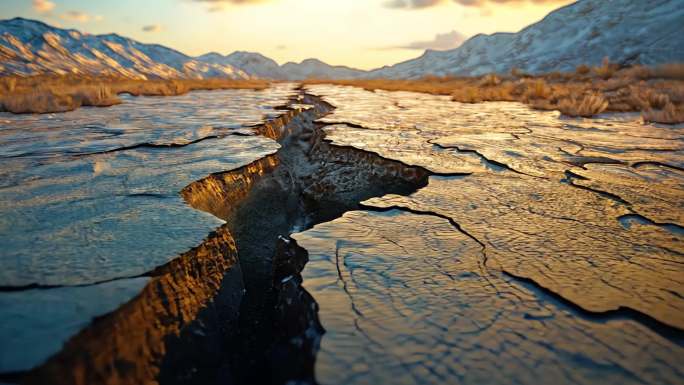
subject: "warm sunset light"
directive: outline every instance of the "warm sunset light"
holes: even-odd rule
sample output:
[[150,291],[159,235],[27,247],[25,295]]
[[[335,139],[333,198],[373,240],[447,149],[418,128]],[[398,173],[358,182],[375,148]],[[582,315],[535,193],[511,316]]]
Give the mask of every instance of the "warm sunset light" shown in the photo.
[[331,64],[370,69],[407,60],[419,55],[426,49],[442,49],[456,48],[464,39],[479,33],[514,32],[540,19],[553,9],[572,1],[568,0],[529,1],[525,0],[501,1],[452,1],[330,0],[263,0],[259,1],[201,0],[110,0],[95,1],[77,0],[49,1],[3,0],[0,17],[20,16],[39,19],[51,24],[97,34],[113,32],[145,42],[161,43],[192,56],[214,51],[225,54],[238,50],[259,52],[274,59],[281,64],[315,57]]
[[682,385],[684,375],[684,7],[680,0],[0,0],[0,385]]

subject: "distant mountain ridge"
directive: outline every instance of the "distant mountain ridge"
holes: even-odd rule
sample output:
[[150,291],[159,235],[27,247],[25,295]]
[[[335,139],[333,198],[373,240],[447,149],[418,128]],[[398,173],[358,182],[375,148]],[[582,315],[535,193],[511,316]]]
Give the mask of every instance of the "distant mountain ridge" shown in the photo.
[[41,22],[20,18],[0,21],[0,75],[58,73],[114,75],[138,78],[196,78],[225,77],[238,79],[261,78],[284,80],[320,79],[391,78],[409,79],[433,75],[441,76],[460,75],[471,76],[494,72],[506,73],[515,68],[532,73],[573,70],[580,64],[599,65],[605,56],[616,63],[653,65],[684,61],[684,0],[580,0],[549,13],[544,19],[515,33],[478,34],[455,49],[446,51],[428,50],[420,57],[397,64],[367,71],[341,66],[333,66],[316,59],[308,59],[298,63],[289,62],[282,65],[259,53],[238,51],[225,55],[214,52],[192,57],[167,47],[155,44],[145,44],[115,34],[94,35],[53,27]]
[[257,53],[238,51],[225,56],[214,52],[196,57],[192,57],[170,48],[156,44],[146,44],[115,34],[95,35],[85,34],[73,29],[63,29],[51,26],[43,22],[21,18],[0,21],[0,75],[73,74],[120,76],[134,78],[202,78],[219,77],[239,79],[258,78],[285,80],[300,80],[308,77],[335,78],[358,76],[366,72],[342,66],[332,66],[315,59],[308,59],[299,64],[290,63],[280,66],[273,60]]
[[197,59],[210,63],[229,65],[234,66],[243,70],[247,73],[256,77],[265,78],[287,80],[301,80],[309,78],[336,79],[357,78],[365,75],[367,71],[360,70],[345,66],[333,66],[316,59],[306,59],[299,63],[288,62],[280,66],[273,60],[261,54],[252,52],[241,51],[237,51],[225,56],[213,52],[197,57]]
[[20,18],[0,21],[0,74],[5,75],[15,74],[22,75],[49,74],[82,74],[120,76],[135,78],[197,78],[224,77],[238,79],[250,78],[245,72],[232,66],[202,62],[175,50],[156,44],[145,44],[115,34],[97,35],[84,34],[76,30],[70,30],[53,27],[41,22]]
[[283,64],[282,67],[292,80],[300,80],[310,78],[327,79],[325,78],[348,79],[362,77],[368,72],[361,70],[345,66],[332,66],[317,59],[307,59],[299,63],[290,62]]
[[197,59],[208,63],[212,63],[222,65],[228,65],[243,69],[250,75],[258,78],[281,79],[286,79],[287,75],[275,61],[265,56],[257,53],[241,51],[237,51],[225,56],[215,52],[208,53],[197,57]]
[[421,57],[371,71],[367,76],[373,78],[417,78],[429,75],[445,76],[454,75],[479,75],[487,73],[506,73],[515,68],[532,73],[559,71],[573,71],[579,64],[598,65],[605,56],[616,63],[653,65],[684,61],[684,0],[580,0],[548,14],[544,19],[527,27],[516,33],[479,34],[464,42],[460,47],[446,51],[426,51]]

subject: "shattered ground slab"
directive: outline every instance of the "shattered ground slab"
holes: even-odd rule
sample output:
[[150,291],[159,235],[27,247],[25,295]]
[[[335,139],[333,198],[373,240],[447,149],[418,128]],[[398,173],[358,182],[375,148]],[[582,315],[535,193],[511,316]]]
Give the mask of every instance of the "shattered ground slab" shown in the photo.
[[583,384],[598,381],[608,384],[677,383],[682,374],[679,358],[684,351],[681,346],[624,317],[593,318],[560,303],[532,286],[521,284],[483,265],[484,255],[481,245],[445,219],[429,214],[392,210],[385,212],[355,211],[295,236],[298,244],[309,252],[309,261],[303,273],[303,285],[319,304],[319,316],[325,331],[316,361],[317,379],[324,384],[359,384],[382,383],[409,384],[471,383],[486,384],[534,384],[543,378],[545,382]]
[[[280,107],[297,92],[288,84],[263,91],[223,91],[175,98],[140,98],[140,109],[121,114],[126,104],[104,110],[18,118],[14,125],[1,127],[0,136],[7,143],[0,177],[1,208],[13,220],[0,223],[15,243],[0,255],[13,267],[0,273],[4,281],[0,301],[14,305],[2,307],[0,373],[35,366],[93,317],[117,308],[68,341],[67,346],[29,375],[30,383],[45,383],[45,378],[60,378],[64,383],[78,382],[64,375],[89,373],[87,378],[129,380],[128,384],[156,380],[169,383],[205,383],[237,356],[237,364],[255,358],[253,338],[224,348],[226,334],[239,328],[244,315],[269,303],[242,294],[262,281],[255,281],[255,261],[266,270],[264,291],[271,282],[269,239],[319,223],[311,229],[292,236],[303,249],[289,294],[305,299],[305,312],[283,292],[282,313],[304,326],[304,334],[285,341],[294,353],[276,359],[284,367],[300,358],[304,347],[312,359],[320,340],[317,362],[304,362],[319,383],[681,383],[684,337],[682,200],[682,128],[645,125],[628,118],[564,119],[557,112],[538,112],[516,103],[452,103],[448,98],[406,92],[370,92],[349,87],[309,86],[310,91],[338,108],[318,121],[322,128],[311,123],[328,110],[318,99],[299,95],[299,101],[309,98],[317,116],[254,130],[267,137],[283,139],[280,145],[256,135],[245,126],[283,113]],[[256,199],[235,222],[248,224],[234,239],[229,216],[235,195]],[[276,327],[276,336],[289,326],[245,318],[247,334],[265,337],[263,348],[272,343],[267,332]],[[205,111],[202,106],[221,107],[215,95],[228,95],[225,112]],[[28,350],[26,356],[10,355],[28,343],[46,347],[43,351]],[[244,284],[238,256],[248,262]],[[41,323],[43,313],[65,322]],[[235,170],[187,184],[215,171]],[[67,116],[81,117],[83,125],[68,123]],[[156,116],[168,99],[170,113]],[[52,345],[35,340],[50,335]],[[268,369],[257,373],[257,378],[268,378]],[[35,310],[46,303],[61,307]],[[321,341],[317,314],[325,331]],[[267,366],[235,364],[250,369]],[[39,213],[48,213],[42,227]],[[31,333],[32,328],[43,327],[42,333]],[[222,222],[209,212],[229,222],[217,229]]]
[[635,223],[627,228],[617,219],[630,213],[625,207],[596,193],[561,183],[502,173],[501,175],[479,174],[457,179],[432,177],[427,187],[408,197],[388,196],[363,202],[368,206],[383,208],[400,207],[416,211],[434,212],[452,219],[484,245],[488,267],[519,277],[527,278],[588,311],[599,313],[625,308],[633,309],[673,327],[684,328],[684,301],[679,294],[684,286],[684,245],[681,235],[655,225]]
[[[680,169],[684,167],[684,128],[643,124],[635,119],[605,117],[598,119],[573,119],[562,117],[555,111],[537,111],[519,103],[497,102],[470,104],[451,102],[449,97],[405,92],[369,91],[352,87],[317,85],[305,88],[337,108],[318,122],[329,125],[342,124],[355,128],[354,134],[344,134],[343,126],[326,127],[331,132],[328,138],[334,144],[359,146],[367,150],[392,152],[387,142],[393,143],[400,136],[403,144],[397,146],[394,158],[410,164],[417,159],[428,168],[432,166],[426,157],[433,157],[438,169],[434,172],[441,173],[447,163],[449,172],[474,172],[472,157],[508,167],[515,172],[556,179],[570,164],[583,165],[587,163],[619,163],[631,166],[644,162],[660,163]],[[452,159],[446,162],[444,151],[437,152],[425,145],[433,145],[443,148]],[[359,135],[360,130],[370,132]]]
[[[31,369],[59,350],[68,339],[89,324],[94,317],[110,312],[139,294],[155,269],[206,242],[208,234],[225,222],[209,214],[190,207],[179,193],[185,186],[210,174],[238,168],[277,151],[278,143],[252,132],[252,127],[286,114],[282,108],[295,93],[294,86],[287,84],[261,91],[237,90],[192,93],[175,97],[129,97],[123,104],[107,108],[85,108],[61,114],[24,115],[0,114],[0,264],[0,301],[9,306],[0,306],[0,340],[0,373]],[[194,292],[213,293],[216,277],[206,275],[204,284],[195,284]],[[187,288],[166,289],[158,283],[161,298],[170,299]],[[213,262],[212,273],[228,269],[233,265]],[[199,305],[182,307],[189,315]],[[200,270],[190,262],[184,271]]]
[[592,119],[568,119],[555,112],[536,111],[516,103],[460,104],[445,97],[402,92],[366,91],[359,88],[318,85],[305,88],[337,108],[320,121],[330,143],[362,149],[406,164],[424,166],[433,173],[428,185],[410,196],[390,195],[361,203],[366,210],[348,213],[341,218],[293,236],[311,257],[303,272],[303,285],[320,306],[321,324],[326,330],[316,364],[317,379],[323,384],[387,382],[438,383],[454,379],[462,383],[535,383],[539,378],[560,383],[660,383],[680,382],[684,335],[684,233],[682,227],[684,128],[642,124],[630,116]]

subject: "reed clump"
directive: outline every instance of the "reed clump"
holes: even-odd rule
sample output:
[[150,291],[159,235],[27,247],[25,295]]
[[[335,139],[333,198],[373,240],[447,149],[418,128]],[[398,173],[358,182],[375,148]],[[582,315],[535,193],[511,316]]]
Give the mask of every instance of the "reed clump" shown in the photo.
[[373,79],[337,80],[306,80],[308,84],[323,83],[356,86],[370,90],[409,91],[451,96],[454,101],[466,103],[477,103],[489,101],[517,101],[542,110],[557,110],[568,116],[590,117],[603,112],[641,112],[645,121],[669,124],[684,123],[684,64],[676,63],[651,68],[642,66],[620,66],[605,59],[601,66],[593,67],[582,65],[572,72],[531,75],[516,69],[509,74],[492,74],[476,77],[428,77],[412,80]]
[[259,80],[203,79],[142,80],[136,79],[78,76],[42,76],[22,77],[16,76],[0,77],[0,110],[15,113],[40,113],[63,112],[73,110],[83,106],[95,106],[102,107],[122,103],[119,94],[126,93],[136,96],[168,96],[179,95],[196,90],[235,89],[263,89],[268,87],[268,82]]

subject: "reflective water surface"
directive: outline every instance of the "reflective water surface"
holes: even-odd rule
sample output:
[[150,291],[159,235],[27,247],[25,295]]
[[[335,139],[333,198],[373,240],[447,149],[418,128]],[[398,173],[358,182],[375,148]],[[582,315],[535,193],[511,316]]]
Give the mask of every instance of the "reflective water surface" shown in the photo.
[[460,104],[443,97],[402,92],[369,91],[348,87],[319,85],[306,88],[337,108],[321,121],[332,144],[355,147],[412,165],[422,166],[433,172],[428,185],[410,196],[391,195],[362,202],[367,211],[349,212],[342,217],[293,236],[311,256],[303,272],[303,286],[319,304],[321,323],[326,330],[316,362],[317,379],[323,384],[364,383],[538,383],[540,379],[561,383],[680,383],[684,364],[684,171],[684,128],[641,124],[635,116],[606,116],[595,119],[567,119],[554,112],[535,111],[516,103]]

